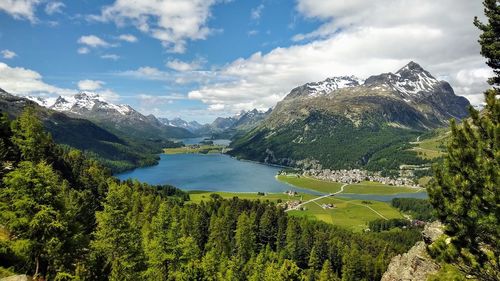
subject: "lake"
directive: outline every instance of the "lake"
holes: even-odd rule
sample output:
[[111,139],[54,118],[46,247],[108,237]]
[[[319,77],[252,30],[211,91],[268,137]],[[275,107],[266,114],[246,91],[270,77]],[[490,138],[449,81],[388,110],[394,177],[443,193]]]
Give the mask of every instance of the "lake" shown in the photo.
[[[176,154],[170,155],[162,154],[158,165],[140,168],[127,172],[116,175],[116,177],[122,180],[131,178],[154,185],[170,184],[185,190],[200,190],[215,191],[238,192],[260,192],[277,193],[292,190],[312,194],[322,194],[315,191],[298,188],[278,181],[275,177],[280,168],[248,161],[241,161],[224,154]],[[403,193],[391,195],[377,195],[339,194],[338,196],[346,197],[363,200],[389,201],[393,198],[405,197],[418,198],[427,198],[427,193]]]
[[247,161],[240,161],[227,155],[221,154],[178,154],[170,155],[162,154],[158,165],[149,167],[140,168],[127,172],[115,176],[122,180],[131,178],[154,185],[161,184],[170,184],[185,190],[200,190],[217,191],[240,192],[271,192],[275,193],[293,189],[298,191],[311,193],[315,194],[315,192],[293,187],[284,183],[277,181],[275,177],[280,168]]

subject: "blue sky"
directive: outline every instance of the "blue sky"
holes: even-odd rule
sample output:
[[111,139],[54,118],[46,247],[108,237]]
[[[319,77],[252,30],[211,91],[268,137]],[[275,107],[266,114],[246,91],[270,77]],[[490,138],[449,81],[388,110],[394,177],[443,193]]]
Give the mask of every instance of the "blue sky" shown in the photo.
[[80,90],[94,91],[114,102],[129,104],[143,113],[172,118],[178,116],[188,120],[209,122],[218,116],[226,116],[254,108],[263,109],[274,106],[292,88],[309,81],[318,81],[330,76],[355,74],[363,78],[382,72],[395,71],[410,60],[416,60],[437,77],[449,81],[457,93],[466,96],[474,103],[481,103],[481,92],[486,86],[484,82],[489,72],[480,56],[477,41],[478,31],[471,25],[472,17],[482,13],[480,1],[456,0],[433,1],[429,0],[332,1],[316,0],[265,0],[259,1],[229,0],[128,0],[96,1],[9,0],[0,2],[0,87],[15,94],[52,96],[72,94]]

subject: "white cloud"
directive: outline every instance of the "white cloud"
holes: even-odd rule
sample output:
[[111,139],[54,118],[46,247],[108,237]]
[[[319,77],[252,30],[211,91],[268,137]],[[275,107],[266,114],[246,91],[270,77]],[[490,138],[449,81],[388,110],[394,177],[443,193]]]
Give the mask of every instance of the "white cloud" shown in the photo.
[[138,41],[137,37],[133,36],[135,35],[127,34],[123,34],[119,36],[119,38],[120,40],[128,42],[133,43]]
[[223,111],[225,109],[225,105],[223,104],[211,104],[210,106],[209,104],[208,110],[211,111]]
[[10,50],[6,49],[4,51],[3,49],[0,53],[4,59],[11,59],[17,56],[18,55],[14,52]]
[[186,62],[176,59],[167,62],[166,65],[169,68],[180,72],[191,71],[200,69],[202,65],[206,61],[202,60],[195,60],[191,62]]
[[103,84],[106,84],[102,81],[96,80],[90,80],[86,79],[88,80],[82,80],[78,82],[78,87],[80,90],[87,91],[94,91],[102,88]]
[[99,47],[109,47],[112,45],[99,37],[94,35],[85,35],[87,36],[82,36],[78,39],[78,43],[89,46],[90,47],[96,48]]
[[117,0],[112,4],[103,8],[100,15],[88,16],[92,20],[107,22],[111,21],[116,23],[119,27],[128,24],[132,24],[140,31],[146,33],[162,42],[163,46],[172,52],[181,53],[185,51],[186,45],[188,40],[199,40],[204,39],[212,32],[206,23],[210,17],[210,9],[218,0],[192,0],[188,1],[178,0],[143,0],[139,1],[123,0]]
[[62,13],[62,10],[65,6],[65,4],[61,2],[53,1],[54,2],[49,2],[45,7],[45,11],[48,15],[52,15],[58,13]]
[[87,79],[85,80],[80,80],[77,84],[78,87],[80,91],[89,91],[99,95],[99,96],[103,97],[106,101],[115,102],[119,100],[120,96],[112,90],[110,89],[106,89],[103,87],[106,83],[102,81],[98,80],[93,80]]
[[479,54],[479,46],[477,42],[479,33],[472,23],[473,17],[483,13],[481,1],[457,0],[421,0],[343,1],[299,0],[296,9],[307,17],[323,20],[325,24],[313,32],[296,36],[313,41],[301,43],[284,48],[277,48],[265,54],[258,52],[247,58],[240,58],[222,68],[216,74],[232,78],[225,81],[216,80],[204,85],[189,93],[190,98],[200,100],[213,108],[221,109],[221,103],[226,111],[237,112],[242,109],[258,108],[263,109],[270,107],[283,98],[292,88],[310,81],[319,81],[331,76],[353,74],[365,78],[371,75],[397,70],[411,60],[415,60],[437,77],[442,77],[449,81],[459,95],[480,95],[487,86],[484,82],[484,75],[470,75],[471,71],[484,68],[484,60]]
[[103,59],[113,60],[115,61],[120,59],[120,56],[119,56],[115,54],[106,54],[99,56]]
[[[154,67],[145,66],[139,68],[135,70],[130,70],[116,73],[116,75],[123,76],[131,77],[135,79],[148,80],[164,81],[169,83],[184,84],[196,83],[201,84],[205,84],[211,81],[217,80],[220,81],[226,81],[228,78],[214,71],[208,70],[173,71],[164,71]],[[181,69],[178,65],[174,65],[179,69]]]
[[264,6],[265,5],[261,4],[255,8],[252,9],[250,15],[251,19],[256,20],[260,19],[260,18],[262,14],[263,8],[264,10]]
[[61,88],[46,83],[42,80],[42,76],[37,72],[32,70],[20,67],[10,67],[9,65],[0,62],[0,87],[6,91],[18,95],[46,94],[63,95],[71,95],[77,93],[74,90]]
[[90,51],[90,49],[86,47],[81,47],[77,49],[78,54],[88,54]]
[[0,0],[0,11],[4,11],[12,16],[16,19],[26,19],[32,22],[37,22],[35,15],[36,6],[43,2],[40,0]]

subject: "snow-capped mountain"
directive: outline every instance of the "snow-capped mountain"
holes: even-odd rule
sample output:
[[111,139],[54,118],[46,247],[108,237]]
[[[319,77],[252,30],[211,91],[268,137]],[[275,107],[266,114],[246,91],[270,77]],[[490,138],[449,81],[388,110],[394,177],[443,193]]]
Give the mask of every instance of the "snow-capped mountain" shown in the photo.
[[446,126],[451,118],[460,119],[467,117],[469,103],[467,99],[456,95],[449,83],[435,79],[431,74],[414,62],[411,62],[394,73],[385,73],[369,77],[364,83],[356,82],[340,84],[328,83],[328,79],[319,83],[308,83],[294,89],[281,101],[275,106],[271,113],[256,127],[246,134],[233,139],[231,155],[242,158],[288,166],[302,166],[306,168],[314,167],[318,164],[325,168],[340,169],[366,165],[377,168],[378,164],[385,165],[390,161],[396,167],[406,162],[405,157],[388,158],[392,155],[408,152],[403,144],[412,139],[416,133],[425,132],[430,129]]
[[166,125],[176,127],[183,128],[191,132],[195,132],[204,126],[196,121],[192,121],[188,122],[178,117],[171,120],[170,120],[166,118],[158,118],[159,121]]
[[147,138],[172,138],[193,136],[190,132],[182,128],[166,125],[160,122],[153,116],[145,116],[128,105],[116,104],[107,101],[102,97],[97,94],[89,92],[81,92],[73,96],[59,97],[53,101],[40,97],[27,97],[31,100],[34,101],[40,105],[56,111],[62,112],[71,116],[90,120],[104,127],[112,130]]
[[294,89],[288,94],[286,98],[291,98],[302,97],[311,98],[324,95],[329,94],[339,89],[359,86],[359,85],[363,84],[363,80],[355,76],[341,76],[337,77],[332,77],[322,81],[318,82],[313,82],[307,83]]
[[373,86],[377,87],[382,85],[390,87],[397,93],[407,102],[418,100],[430,95],[439,88],[442,83],[431,75],[428,71],[424,70],[420,65],[412,61],[395,73],[386,73],[369,77],[366,81],[364,85],[368,87]]

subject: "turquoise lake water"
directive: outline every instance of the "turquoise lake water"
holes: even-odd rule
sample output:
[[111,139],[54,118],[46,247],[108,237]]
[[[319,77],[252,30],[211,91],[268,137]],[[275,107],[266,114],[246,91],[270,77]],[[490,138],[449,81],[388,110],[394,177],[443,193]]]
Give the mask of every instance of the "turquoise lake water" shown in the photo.
[[[321,194],[317,192],[294,187],[276,180],[275,176],[281,168],[247,161],[241,161],[226,155],[220,154],[178,154],[170,155],[162,154],[158,165],[149,167],[140,168],[127,172],[116,175],[116,177],[122,180],[131,178],[154,185],[169,184],[185,190],[199,190],[216,191],[239,192],[265,192],[274,193],[283,192],[291,189],[299,192],[303,192],[313,194]],[[375,195],[339,194],[338,196],[367,200],[389,201],[397,197],[426,198],[427,193],[403,193],[405,194],[385,195]]]
[[280,168],[247,161],[240,161],[223,154],[180,154],[168,155],[162,154],[158,165],[149,167],[139,168],[131,171],[116,175],[121,180],[131,178],[151,184],[170,184],[185,190],[201,190],[218,191],[241,192],[281,192],[292,189],[299,191],[302,189],[297,188],[293,188],[289,185],[277,181],[275,177]]

